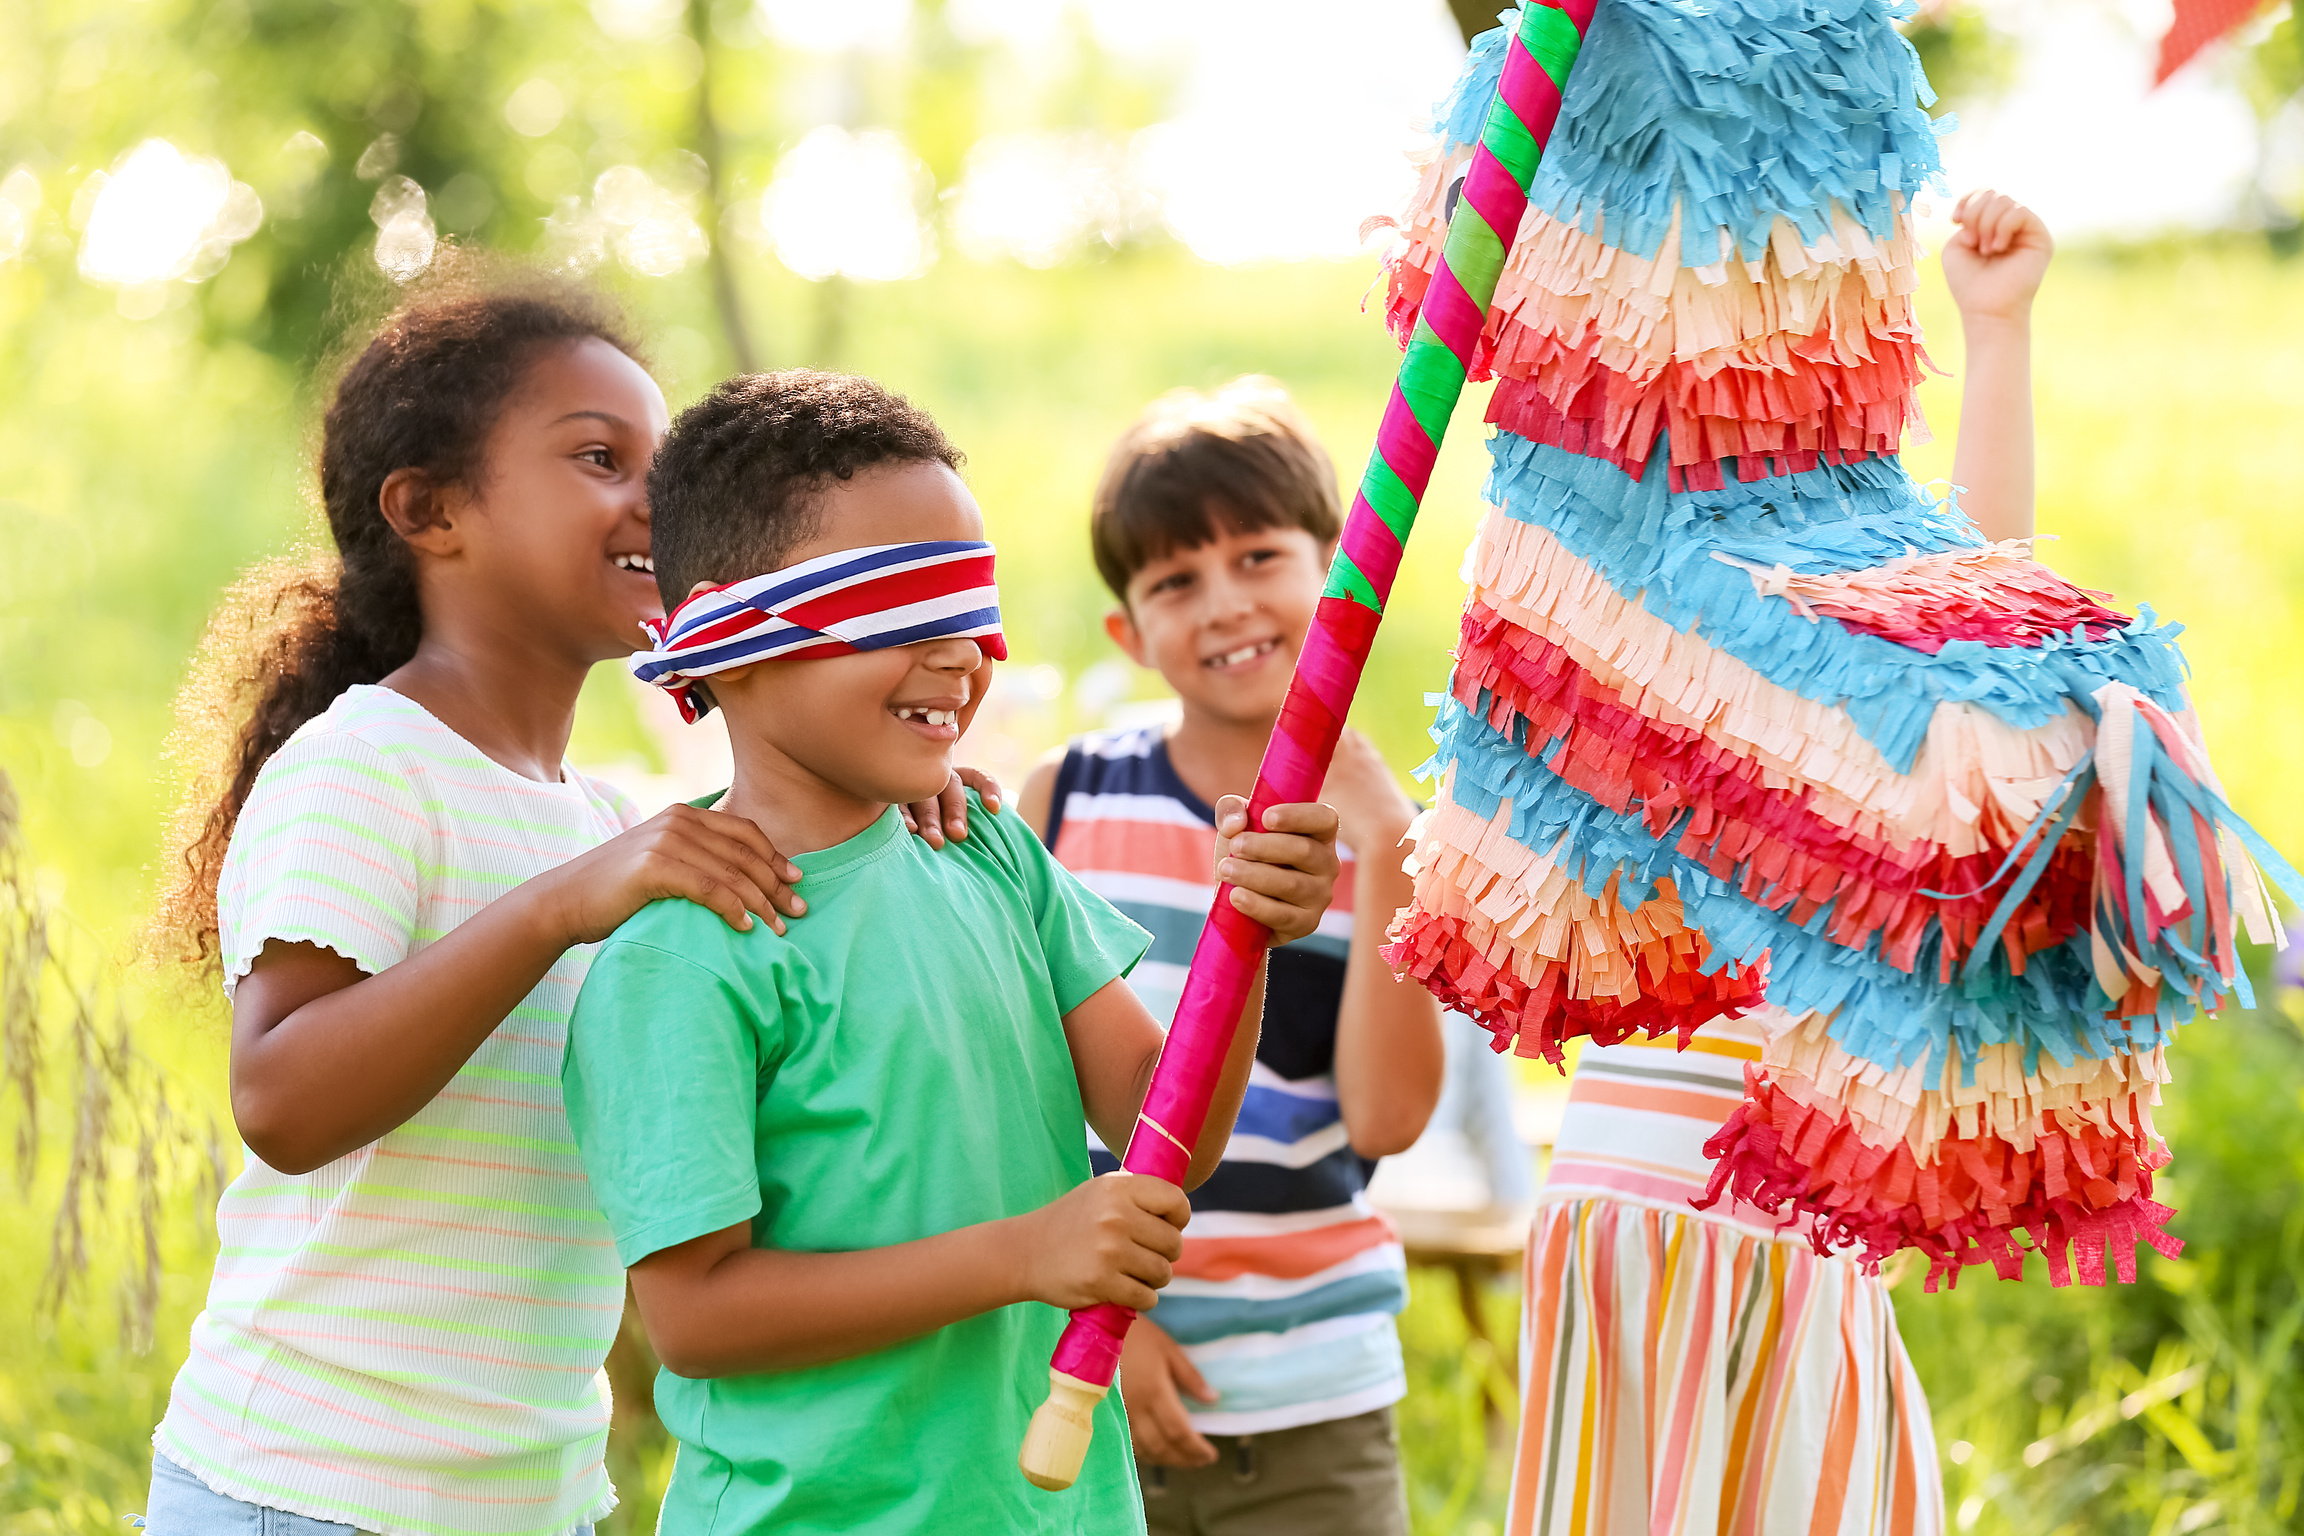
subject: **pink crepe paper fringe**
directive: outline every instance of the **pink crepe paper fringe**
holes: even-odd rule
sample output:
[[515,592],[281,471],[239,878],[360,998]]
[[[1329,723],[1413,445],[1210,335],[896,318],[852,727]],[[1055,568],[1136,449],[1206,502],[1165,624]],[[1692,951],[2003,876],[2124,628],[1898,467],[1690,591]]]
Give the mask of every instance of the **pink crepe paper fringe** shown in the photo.
[[[1802,1105],[1755,1066],[1746,1067],[1746,1100],[1704,1147],[1716,1164],[1701,1209],[1728,1195],[1792,1222],[1806,1217],[1818,1252],[1852,1251],[1869,1269],[1900,1248],[1917,1248],[1931,1260],[1927,1287],[1955,1283],[1962,1266],[1989,1262],[2003,1278],[2020,1278],[2027,1251],[2045,1255],[2053,1285],[2106,1283],[2106,1258],[2123,1283],[2136,1279],[2134,1246],[2141,1242],[2172,1258],[2182,1245],[2163,1230],[2173,1211],[2152,1201],[2152,1174],[2169,1160],[2158,1138],[2044,1122],[2026,1151],[1993,1136],[1945,1140],[1932,1160],[1922,1164],[1906,1144],[1870,1145],[1846,1119],[1830,1110]],[[2066,1249],[2077,1251],[2076,1270]]]
[[[1452,689],[1467,709],[1485,710],[1492,728],[1510,733],[1517,717],[1530,754],[1618,815],[1638,815],[1651,835],[1660,835],[1686,812],[1677,848],[1754,901],[1803,924],[1828,902],[1834,905],[1825,936],[1849,948],[1879,941],[1884,960],[1909,974],[1933,920],[1944,933],[1938,980],[1949,981],[1997,905],[2001,892],[1987,888],[2007,849],[1988,844],[1979,853],[1955,857],[1938,844],[1917,841],[1898,847],[1817,814],[1812,789],[1787,787],[1751,759],[1728,751],[1695,730],[1638,713],[1554,643],[1508,622],[1474,598],[1466,602]],[[2012,970],[2021,975],[2025,957],[2063,942],[2087,922],[2091,872],[2085,838],[2074,832],[2060,846],[2043,878],[2008,923],[2003,937]],[[1946,898],[1926,896],[1927,891],[1977,893]]]
[[1761,1002],[1763,987],[1758,967],[1731,967],[1711,976],[1702,973],[1710,949],[1699,936],[1684,930],[1677,943],[1630,957],[1638,964],[1643,990],[1632,999],[1570,996],[1568,967],[1545,961],[1533,985],[1508,966],[1499,966],[1475,937],[1477,929],[1462,919],[1415,908],[1402,913],[1381,953],[1399,974],[1418,980],[1446,1006],[1475,1019],[1492,1032],[1494,1049],[1561,1065],[1566,1041],[1583,1036],[1600,1045],[1615,1045],[1640,1034],[1652,1039],[1672,1034],[1684,1049],[1701,1025],[1719,1018],[1735,1016]]
[[1762,595],[1783,597],[1804,616],[1833,618],[1846,626],[1935,655],[1950,641],[1973,641],[1995,647],[2037,647],[2049,637],[2083,630],[2089,640],[2100,640],[2131,623],[2129,616],[2105,606],[2109,594],[2078,588],[2032,558],[2028,539],[1910,556],[1865,570],[1804,576],[1784,567],[1762,568],[1714,555],[1749,572]]
[[2168,1075],[2164,1048],[2119,1052],[2108,1058],[2079,1056],[2066,1063],[2012,1044],[1984,1044],[1965,1060],[1950,1054],[1932,1076],[1921,1063],[1889,1068],[1853,1055],[1831,1038],[1831,1016],[1811,1013],[1794,1019],[1766,1007],[1757,1014],[1768,1036],[1761,1065],[1777,1087],[1807,1106],[1832,1110],[1850,1121],[1865,1142],[1879,1146],[1904,1141],[1921,1162],[1930,1162],[1945,1139],[1993,1136],[2029,1151],[2039,1125],[2091,1123],[2138,1137],[2155,1137],[2149,1114]]

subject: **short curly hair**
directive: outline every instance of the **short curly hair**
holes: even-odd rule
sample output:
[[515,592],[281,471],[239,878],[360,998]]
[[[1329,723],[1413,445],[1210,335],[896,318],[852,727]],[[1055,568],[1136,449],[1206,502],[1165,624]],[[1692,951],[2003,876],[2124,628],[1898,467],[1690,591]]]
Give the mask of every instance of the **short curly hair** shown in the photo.
[[821,489],[868,469],[887,464],[939,463],[957,471],[964,458],[927,413],[868,378],[814,370],[796,369],[727,379],[679,415],[655,457],[648,482],[656,579],[667,607],[678,605],[698,582],[722,583],[770,571],[820,527]]

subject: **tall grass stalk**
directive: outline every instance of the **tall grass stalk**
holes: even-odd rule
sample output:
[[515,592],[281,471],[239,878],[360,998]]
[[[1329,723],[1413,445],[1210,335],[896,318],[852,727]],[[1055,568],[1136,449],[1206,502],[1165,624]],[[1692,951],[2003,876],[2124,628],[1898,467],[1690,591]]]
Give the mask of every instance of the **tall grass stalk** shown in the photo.
[[164,1072],[137,1047],[119,980],[74,953],[90,947],[41,896],[23,841],[16,797],[7,775],[0,771],[0,1074],[14,1118],[14,1171],[20,1196],[30,1197],[42,1181],[42,1106],[52,1087],[71,1117],[44,1272],[35,1297],[38,1313],[50,1326],[90,1276],[93,1253],[108,1246],[130,1260],[120,1266],[116,1306],[122,1343],[133,1354],[152,1349],[162,1288],[164,1241],[175,1201],[186,1200],[204,1230],[226,1178],[224,1143],[214,1119],[180,1110]]

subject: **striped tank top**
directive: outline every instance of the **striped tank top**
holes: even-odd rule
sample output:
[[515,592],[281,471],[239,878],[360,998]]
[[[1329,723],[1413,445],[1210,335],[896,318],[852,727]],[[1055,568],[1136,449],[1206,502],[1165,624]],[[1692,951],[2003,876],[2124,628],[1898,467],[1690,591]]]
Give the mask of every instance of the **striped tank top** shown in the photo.
[[[602,1460],[610,1410],[602,1365],[622,1314],[623,1274],[578,1159],[561,1098],[560,1066],[568,1016],[592,951],[586,945],[564,955],[425,1108],[377,1141],[305,1175],[279,1173],[251,1154],[218,1205],[219,1259],[154,1446],[214,1490],[246,1502],[395,1536],[555,1536],[607,1512],[615,1503]],[[636,816],[619,792],[569,769],[560,784],[535,783],[495,764],[409,699],[380,687],[354,687],[295,735],[262,769],[233,836],[218,889],[222,955],[229,990],[271,939],[318,944],[376,974],[423,949],[501,894],[622,831]]]
[[[1194,1427],[1206,1434],[1252,1434],[1329,1421],[1386,1406],[1405,1394],[1405,1375],[1393,1317],[1407,1302],[1404,1258],[1396,1232],[1365,1196],[1369,1165],[1349,1145],[1332,1075],[1336,1028],[1352,931],[1353,855],[1339,846],[1343,867],[1332,904],[1315,933],[1271,953],[1261,1041],[1240,1115],[1217,1172],[1192,1195],[1193,1214],[1180,1262],[1151,1319],[1180,1342],[1219,1400],[1186,1404]],[[1135,991],[1164,1026],[1172,1019],[1214,891],[1214,811],[1181,781],[1170,761],[1161,725],[1084,736],[1068,750],[1055,783],[1047,838],[1054,855],[1087,886],[1152,933],[1151,948],[1129,979]],[[1092,1136],[1092,1161],[1100,1174],[1119,1165]]]

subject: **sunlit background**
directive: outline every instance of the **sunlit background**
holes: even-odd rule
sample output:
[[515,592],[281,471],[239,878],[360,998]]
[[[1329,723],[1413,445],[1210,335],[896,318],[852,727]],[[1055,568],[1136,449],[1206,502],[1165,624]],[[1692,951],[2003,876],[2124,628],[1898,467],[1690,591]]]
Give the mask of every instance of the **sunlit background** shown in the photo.
[[[873,372],[932,409],[959,442],[998,543],[1013,656],[965,751],[1010,780],[1072,730],[1163,711],[1159,687],[1109,651],[1084,538],[1085,503],[1106,446],[1153,393],[1263,370],[1295,390],[1349,479],[1365,457],[1396,353],[1366,303],[1385,239],[1360,232],[1408,189],[1407,152],[1493,9],[1474,0],[1163,0],[595,0],[590,7],[507,0],[0,0],[0,763],[20,805],[25,856],[0,881],[37,897],[62,959],[33,1006],[0,981],[0,1088],[21,1155],[22,1199],[1,1202],[0,1531],[112,1531],[140,1503],[145,1447],[208,1271],[200,1171],[225,1112],[219,1007],[132,958],[174,796],[169,705],[218,594],[253,562],[314,541],[309,454],[327,357],[453,242],[507,249],[605,283],[631,304],[675,408],[731,369],[813,364]],[[2303,761],[2304,525],[2294,466],[2304,435],[2304,38],[2281,0],[2154,88],[2170,0],[1945,0],[1908,25],[1961,129],[1945,142],[1951,192],[1990,181],[2037,204],[2065,245],[2037,313],[2043,523],[2068,574],[2185,621],[2200,707],[2232,797],[2280,844],[2304,851],[2293,764]],[[1959,1529],[2010,1533],[2292,1530],[2304,1483],[2304,1387],[2287,1361],[2303,1319],[2304,1044],[2270,1009],[2190,1032],[2184,1092],[2167,1110],[2189,1256],[2114,1296],[1969,1282],[1953,1298],[1899,1297],[1934,1402]],[[1419,1533],[1498,1529],[1510,1376],[1468,1327],[1450,1276],[1420,1271],[1404,1328],[1415,1386],[1401,1419]],[[1463,406],[1355,717],[1404,773],[1417,764],[1462,592],[1454,567],[1479,511],[1478,387]],[[574,755],[658,800],[714,784],[726,747],[604,669],[585,699]],[[646,1530],[665,1443],[629,1392],[617,1425],[618,1531]],[[1925,386],[1938,439],[1908,455],[1923,479],[1949,469],[1957,377]],[[1932,268],[1922,298],[1937,363],[1958,375],[1958,331]],[[1522,1079],[1530,1137],[1557,1111],[1557,1078]],[[1491,1335],[1509,1337],[1512,1286],[1480,1289]],[[27,929],[0,910],[0,967]],[[1928,198],[1922,225],[1940,240],[1950,199]]]

